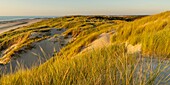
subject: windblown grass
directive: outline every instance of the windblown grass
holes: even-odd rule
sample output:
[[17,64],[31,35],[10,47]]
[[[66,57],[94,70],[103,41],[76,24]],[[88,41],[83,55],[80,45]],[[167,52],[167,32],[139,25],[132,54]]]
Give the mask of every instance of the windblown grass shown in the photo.
[[162,56],[166,55],[166,56],[170,55],[169,51],[170,47],[169,48],[170,44],[169,42],[170,40],[169,35],[170,37],[170,17],[169,19],[170,12],[166,12],[159,14],[142,18],[142,19],[137,20],[133,22],[125,23],[121,24],[117,27],[117,31],[118,31],[116,36],[117,37],[113,36],[114,40],[115,38],[117,39],[113,41],[122,42],[127,42],[133,44],[133,45],[138,44],[142,44],[142,50],[144,55],[149,55]]
[[[57,57],[54,59],[52,59],[43,65],[39,67],[31,69],[32,70],[21,70],[14,74],[6,75],[2,76],[0,80],[1,84],[6,85],[18,85],[23,84],[28,85],[35,84],[35,85],[39,84],[52,85],[50,84],[57,85],[63,85],[68,84],[66,85],[74,84],[78,84],[82,85],[87,84],[85,85],[98,84],[115,84],[113,85],[123,84],[130,85],[128,84],[134,85],[139,84],[143,85],[150,84],[154,84],[167,83],[165,78],[169,76],[167,75],[159,75],[163,70],[167,68],[168,64],[164,67],[162,68],[158,64],[157,69],[153,70],[151,67],[151,63],[150,65],[148,61],[148,64],[144,63],[144,64],[140,63],[142,59],[139,59],[135,56],[131,56],[126,54],[123,46],[110,46],[110,47],[91,52],[83,54],[81,54],[71,59],[70,58],[62,57]],[[161,80],[160,81],[156,81],[158,80],[156,79],[160,77],[164,77],[159,79]]]
[[[15,39],[15,37],[20,36],[16,33],[20,33],[37,32],[49,31],[46,29],[53,28],[61,29],[63,28],[67,29],[63,34],[65,37],[72,36],[73,40],[64,47],[58,54],[58,55],[48,61],[44,64],[39,67],[35,67],[31,69],[21,69],[17,72],[13,74],[2,75],[0,79],[0,84],[7,85],[18,85],[22,84],[31,85],[43,85],[52,85],[50,84],[58,85],[81,84],[79,85],[103,84],[120,85],[118,84],[129,85],[140,85],[167,84],[170,82],[169,75],[162,75],[161,72],[165,71],[169,71],[170,69],[166,69],[170,66],[169,62],[166,64],[161,64],[161,61],[153,70],[152,62],[148,62],[144,59],[139,57],[141,54],[131,55],[127,54],[125,46],[123,43],[128,42],[132,44],[142,43],[142,54],[149,55],[158,55],[161,57],[165,57],[169,56],[170,48],[170,40],[169,29],[170,27],[169,12],[165,12],[157,15],[145,17],[141,19],[136,20],[133,22],[124,22],[128,19],[123,19],[123,21],[117,21],[122,18],[117,19],[112,17],[98,17],[72,16],[46,20],[29,26],[11,31],[0,35],[0,46],[3,43],[7,42],[6,39]],[[111,41],[115,44],[104,48],[88,52],[82,54],[78,53],[85,47],[96,39],[100,34],[105,33],[111,32],[112,31],[117,32],[113,34]],[[6,49],[11,45],[7,44]],[[30,42],[34,42],[32,39]],[[28,45],[30,44],[22,43]]]

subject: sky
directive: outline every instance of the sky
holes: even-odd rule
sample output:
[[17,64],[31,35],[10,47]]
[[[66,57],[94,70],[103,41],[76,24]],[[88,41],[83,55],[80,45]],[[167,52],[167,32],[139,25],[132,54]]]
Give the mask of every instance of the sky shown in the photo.
[[170,10],[170,0],[0,0],[0,16],[57,16],[76,15],[134,15],[153,14],[162,12]]

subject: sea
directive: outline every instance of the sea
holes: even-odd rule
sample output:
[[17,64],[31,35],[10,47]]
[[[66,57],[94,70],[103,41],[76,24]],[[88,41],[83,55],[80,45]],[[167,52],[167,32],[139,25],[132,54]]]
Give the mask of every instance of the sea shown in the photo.
[[58,16],[0,16],[0,21],[12,21],[26,19],[30,19],[43,18],[54,18]]

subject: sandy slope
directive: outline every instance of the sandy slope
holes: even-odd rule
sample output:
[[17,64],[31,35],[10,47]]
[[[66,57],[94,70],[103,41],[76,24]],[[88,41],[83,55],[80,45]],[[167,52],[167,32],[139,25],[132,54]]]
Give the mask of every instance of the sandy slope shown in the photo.
[[89,46],[83,49],[81,53],[85,53],[84,52],[93,50],[102,48],[106,46],[110,45],[110,34],[108,33],[101,33],[103,34],[99,35],[99,37],[94,41],[90,44],[89,45]]
[[[29,49],[25,49],[25,47],[21,48],[21,50],[24,50],[20,53],[16,53],[15,56],[17,56],[10,59],[10,63],[7,64],[3,66],[0,66],[0,71],[2,68],[2,71],[6,71],[8,73],[10,72],[10,68],[14,69],[13,70],[13,71],[18,67],[18,63],[25,67],[30,68],[35,65],[39,65],[43,63],[47,60],[51,58],[55,53],[60,51],[60,49],[66,45],[71,39],[71,36],[67,38],[63,38],[65,37],[61,35],[65,30],[66,29],[58,30],[55,28],[50,28],[52,29],[48,32],[43,32],[40,34],[39,34],[35,32],[33,32],[30,36],[30,38],[38,37],[36,36],[42,37],[43,35],[50,34],[50,38],[37,42],[35,42],[29,45],[33,48]],[[58,34],[58,36],[56,37],[52,37],[56,34]],[[10,48],[9,50],[7,49],[6,51],[10,51]],[[0,61],[0,63],[2,62],[3,64],[3,61]],[[14,46],[16,45],[12,46],[12,47],[16,47]],[[10,67],[11,66],[13,67]]]

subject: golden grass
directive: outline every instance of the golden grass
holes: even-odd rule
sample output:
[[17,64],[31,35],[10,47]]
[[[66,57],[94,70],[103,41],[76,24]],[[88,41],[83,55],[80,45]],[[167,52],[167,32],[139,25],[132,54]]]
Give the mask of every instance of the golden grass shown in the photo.
[[170,17],[169,19],[170,12],[166,12],[159,14],[142,18],[142,19],[137,20],[133,22],[126,23],[120,24],[117,28],[117,33],[116,37],[114,34],[112,42],[113,41],[118,42],[128,42],[134,45],[137,44],[142,44],[142,50],[144,55],[165,56],[166,56],[170,55],[170,46],[169,40],[170,41],[169,35],[170,37]]
[[[3,75],[0,79],[0,83],[6,85],[18,85],[23,84],[30,85],[43,85],[48,85],[52,84],[57,85],[81,84],[85,85],[98,84],[110,84],[117,85],[121,84],[126,85],[134,85],[138,84],[140,85],[165,84],[169,83],[169,75],[160,75],[160,72],[165,71],[163,70],[169,71],[170,69],[165,69],[169,67],[169,63],[162,66],[160,62],[156,69],[152,70],[152,63],[139,58],[140,54],[134,55],[128,55],[124,43],[127,42],[134,45],[137,44],[142,44],[142,54],[144,55],[164,57],[169,57],[170,51],[170,29],[170,17],[169,19],[170,12],[166,12],[157,15],[145,17],[141,19],[136,20],[132,22],[126,22],[123,20],[122,22],[115,20],[110,20],[110,17],[98,17],[76,16],[63,17],[59,18],[46,20],[38,23],[9,32],[0,35],[0,47],[5,45],[6,47],[4,49],[9,47],[12,40],[17,39],[19,35],[16,33],[25,33],[37,31],[37,32],[44,31],[49,28],[56,28],[60,29],[64,28],[68,29],[62,34],[66,37],[70,35],[73,37],[73,41],[69,43],[62,49],[59,51],[58,55],[48,61],[44,64],[39,67],[35,67],[31,69],[27,69],[23,70],[22,68],[17,72],[13,74]],[[103,33],[108,33],[112,31],[117,32],[113,34],[111,40],[114,45],[100,49],[90,52],[86,52],[82,54],[78,54],[83,48],[87,46],[96,39],[99,35]],[[6,45],[1,43],[7,43]],[[30,44],[22,43],[28,45]],[[7,39],[9,39],[9,43]]]
[[[83,85],[100,84],[104,84],[111,85],[109,84],[117,85],[121,84],[126,85],[134,85],[138,84],[142,85],[153,84],[158,84],[162,83],[165,84],[168,82],[169,78],[165,78],[169,76],[167,75],[160,75],[160,71],[161,72],[165,70],[169,64],[168,64],[163,67],[161,67],[161,62],[157,67],[157,68],[153,70],[151,66],[150,62],[145,62],[141,59],[139,59],[135,56],[128,55],[125,53],[125,49],[124,46],[117,46],[113,45],[106,48],[90,52],[84,53],[86,54],[79,55],[71,59],[70,58],[62,57],[55,57],[55,59],[52,59],[43,65],[39,67],[34,68],[30,70],[19,70],[17,73],[8,75],[4,75],[0,80],[1,84],[6,85],[19,85],[23,84],[28,85],[43,85],[63,85],[78,84]],[[156,79],[160,77],[159,81]]]

